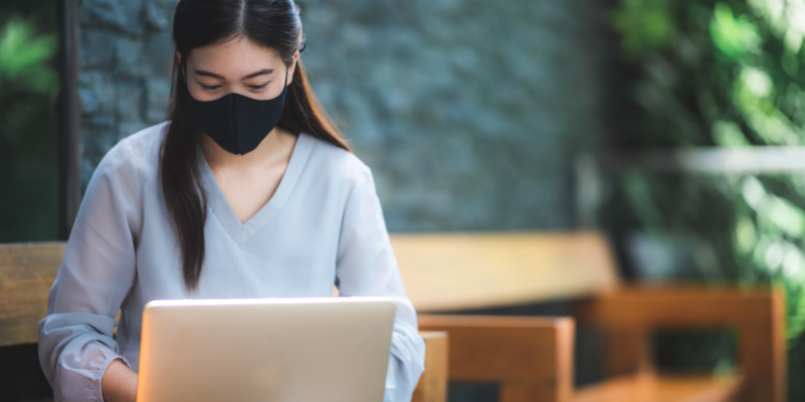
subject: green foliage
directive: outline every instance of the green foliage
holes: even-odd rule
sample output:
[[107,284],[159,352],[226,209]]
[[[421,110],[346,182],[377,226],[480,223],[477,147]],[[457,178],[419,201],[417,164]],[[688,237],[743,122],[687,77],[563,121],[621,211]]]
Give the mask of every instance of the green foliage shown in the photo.
[[[34,31],[34,24],[28,21],[13,21],[8,22],[0,34],[0,85],[17,85],[23,89],[27,89],[38,92],[55,95],[58,89],[58,78],[56,72],[46,64],[56,51],[57,39],[55,35],[51,34],[35,36]],[[0,86],[1,91],[4,86]]]
[[[634,128],[629,141],[645,148],[699,146],[737,147],[777,145],[805,145],[805,57],[802,47],[805,30],[805,0],[623,0],[617,11],[614,25],[623,37],[622,46],[625,58],[632,62],[637,72],[630,98],[638,111],[631,114],[627,125]],[[694,250],[690,269],[682,275],[687,278],[712,282],[735,281],[748,285],[765,284],[782,288],[786,292],[787,334],[793,348],[805,329],[805,174],[728,175],[714,176],[631,172],[616,179],[616,194],[627,205],[633,229],[653,233],[666,233],[682,239]]]

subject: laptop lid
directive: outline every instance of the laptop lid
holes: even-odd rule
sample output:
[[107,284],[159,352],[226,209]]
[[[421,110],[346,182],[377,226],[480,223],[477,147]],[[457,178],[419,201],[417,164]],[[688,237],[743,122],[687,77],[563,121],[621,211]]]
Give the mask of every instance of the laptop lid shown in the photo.
[[326,402],[379,402],[383,400],[396,304],[388,298],[344,298],[216,299],[152,301],[144,307],[137,398],[137,402],[215,401]]

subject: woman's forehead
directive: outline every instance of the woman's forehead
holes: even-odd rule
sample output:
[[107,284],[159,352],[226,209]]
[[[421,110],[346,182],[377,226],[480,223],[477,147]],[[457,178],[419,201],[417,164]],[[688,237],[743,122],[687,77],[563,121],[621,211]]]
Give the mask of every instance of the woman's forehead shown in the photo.
[[278,70],[283,66],[282,60],[274,49],[263,47],[246,38],[240,37],[235,39],[198,48],[191,50],[188,62],[192,64],[192,69],[200,69],[218,74],[227,77],[237,78],[255,71],[263,69]]

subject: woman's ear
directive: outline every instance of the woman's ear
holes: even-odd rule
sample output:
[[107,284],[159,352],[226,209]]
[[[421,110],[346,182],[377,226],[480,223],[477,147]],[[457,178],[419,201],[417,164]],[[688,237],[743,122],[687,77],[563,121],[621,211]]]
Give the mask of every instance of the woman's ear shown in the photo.
[[294,58],[288,71],[288,78],[286,84],[288,87],[292,83],[295,70],[297,67],[297,65],[299,57],[299,53],[298,51],[294,53]]

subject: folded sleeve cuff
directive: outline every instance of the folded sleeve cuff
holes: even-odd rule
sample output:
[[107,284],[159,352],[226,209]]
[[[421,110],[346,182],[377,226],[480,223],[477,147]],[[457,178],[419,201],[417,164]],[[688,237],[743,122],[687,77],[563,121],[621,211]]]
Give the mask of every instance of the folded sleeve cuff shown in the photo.
[[115,360],[121,360],[127,367],[131,368],[130,364],[124,357],[117,355],[110,355],[112,354],[106,356],[106,357],[100,366],[99,365],[98,374],[94,383],[95,385],[95,391],[94,389],[95,396],[99,402],[105,402],[102,391],[102,379],[109,365]]

